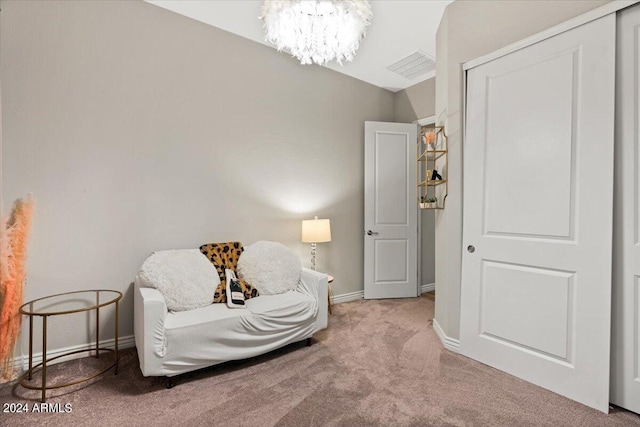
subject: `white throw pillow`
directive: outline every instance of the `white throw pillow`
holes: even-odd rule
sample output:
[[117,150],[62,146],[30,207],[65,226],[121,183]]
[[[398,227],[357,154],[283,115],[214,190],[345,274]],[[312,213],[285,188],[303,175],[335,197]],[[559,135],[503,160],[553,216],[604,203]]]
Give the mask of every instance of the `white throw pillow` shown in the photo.
[[267,241],[259,241],[245,248],[238,261],[238,277],[256,288],[261,295],[273,295],[283,293],[297,288],[301,276],[302,266],[300,259],[293,251],[280,243]]
[[206,306],[213,302],[215,290],[220,281],[217,271],[211,262],[197,249],[187,250],[168,250],[155,252],[145,260],[138,274],[138,278],[143,286],[155,288],[163,294],[168,309],[172,311],[184,311]]

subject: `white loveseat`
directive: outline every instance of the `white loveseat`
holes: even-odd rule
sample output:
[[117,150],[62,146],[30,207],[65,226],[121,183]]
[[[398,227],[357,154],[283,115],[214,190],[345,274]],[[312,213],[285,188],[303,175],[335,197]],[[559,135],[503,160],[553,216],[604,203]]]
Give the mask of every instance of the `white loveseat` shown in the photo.
[[[162,293],[156,289],[143,286],[140,279],[136,278],[134,296],[134,324],[135,340],[141,369],[144,376],[164,376],[171,377],[187,372],[229,361],[253,357],[310,337],[317,331],[327,327],[327,307],[328,276],[308,269],[303,269],[298,289],[281,294],[259,296],[246,301],[247,309],[232,309],[222,302],[187,311],[173,312],[168,310]],[[172,386],[172,381],[167,381],[167,387]]]

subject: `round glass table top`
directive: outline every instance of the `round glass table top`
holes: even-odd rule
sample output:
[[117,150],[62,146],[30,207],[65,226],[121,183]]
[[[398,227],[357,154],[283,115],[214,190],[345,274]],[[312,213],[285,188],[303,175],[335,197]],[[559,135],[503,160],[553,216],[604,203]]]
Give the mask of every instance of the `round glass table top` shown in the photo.
[[28,302],[21,306],[19,311],[21,314],[42,316],[57,315],[88,311],[114,303],[118,301],[122,298],[122,292],[111,290],[84,290],[53,295],[41,298]]

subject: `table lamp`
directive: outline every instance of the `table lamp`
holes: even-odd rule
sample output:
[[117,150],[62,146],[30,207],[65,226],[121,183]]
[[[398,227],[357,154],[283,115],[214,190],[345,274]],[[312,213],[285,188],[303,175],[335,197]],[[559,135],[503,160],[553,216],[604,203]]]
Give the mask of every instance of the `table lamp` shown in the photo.
[[311,243],[311,262],[312,264],[311,269],[316,271],[316,264],[315,260],[316,256],[316,243],[330,242],[331,240],[330,219],[319,219],[316,215],[315,219],[302,221],[302,237],[301,241],[304,243]]

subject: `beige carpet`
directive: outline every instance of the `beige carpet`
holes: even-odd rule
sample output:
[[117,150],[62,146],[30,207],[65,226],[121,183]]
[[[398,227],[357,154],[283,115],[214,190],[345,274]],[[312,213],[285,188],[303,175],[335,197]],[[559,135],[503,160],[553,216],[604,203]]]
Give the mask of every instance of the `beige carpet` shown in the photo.
[[[71,413],[0,414],[0,426],[273,426],[376,426],[640,426],[640,416],[615,408],[608,416],[555,394],[443,349],[431,326],[434,305],[432,295],[414,299],[352,302],[335,306],[328,329],[316,335],[313,346],[307,347],[300,343],[254,359],[226,364],[180,377],[175,388],[166,390],[163,378],[145,378],[140,374],[135,350],[123,351],[120,375],[108,374],[84,388],[53,390],[48,403],[72,404]],[[37,392],[6,384],[0,387],[0,404],[11,402],[37,403]],[[70,373],[81,374],[90,370],[96,360],[84,359],[54,366],[50,370],[51,377],[58,381]]]

